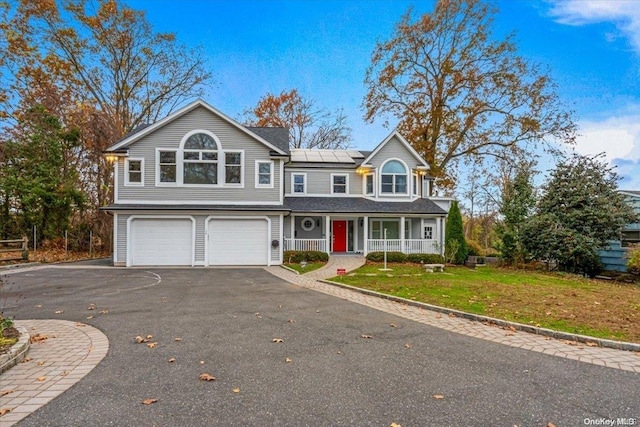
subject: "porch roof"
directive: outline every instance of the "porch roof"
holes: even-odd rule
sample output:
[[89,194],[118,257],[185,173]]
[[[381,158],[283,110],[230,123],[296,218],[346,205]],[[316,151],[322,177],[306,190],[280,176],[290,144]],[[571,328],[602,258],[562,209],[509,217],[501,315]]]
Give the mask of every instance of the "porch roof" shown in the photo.
[[301,212],[334,213],[347,213],[370,214],[382,213],[405,214],[437,214],[446,215],[447,212],[441,208],[435,203],[428,199],[418,199],[412,202],[388,202],[376,201],[360,197],[285,197],[284,202],[285,208],[290,209],[292,213]]

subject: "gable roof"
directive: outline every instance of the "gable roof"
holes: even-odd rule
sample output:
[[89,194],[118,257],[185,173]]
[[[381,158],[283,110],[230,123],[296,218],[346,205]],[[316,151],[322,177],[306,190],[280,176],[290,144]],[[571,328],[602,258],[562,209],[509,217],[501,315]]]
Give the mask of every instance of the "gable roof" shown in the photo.
[[127,147],[138,140],[147,135],[193,110],[199,107],[205,108],[210,112],[225,121],[239,130],[245,133],[272,150],[285,156],[289,153],[261,136],[222,113],[202,100],[199,99],[195,101],[150,125],[140,126],[128,134],[105,151],[110,152],[120,150]]
[[290,152],[289,141],[289,132],[288,128],[284,127],[255,127],[247,126],[246,128],[274,145],[279,148],[283,151],[288,154]]
[[411,145],[397,130],[394,130],[366,157],[362,163],[364,165],[368,164],[375,155],[395,136],[416,159],[422,165],[428,168],[430,167],[426,162]]

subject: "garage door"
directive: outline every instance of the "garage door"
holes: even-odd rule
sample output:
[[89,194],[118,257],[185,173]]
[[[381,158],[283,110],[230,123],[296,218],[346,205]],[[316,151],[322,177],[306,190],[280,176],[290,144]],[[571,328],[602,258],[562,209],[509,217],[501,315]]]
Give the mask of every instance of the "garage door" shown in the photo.
[[208,254],[210,265],[267,265],[269,252],[268,247],[269,238],[267,221],[263,219],[212,219],[209,223],[209,231]]
[[192,265],[193,249],[193,224],[191,218],[169,219],[158,219],[142,218],[132,220],[131,227],[131,264],[135,266],[156,265]]

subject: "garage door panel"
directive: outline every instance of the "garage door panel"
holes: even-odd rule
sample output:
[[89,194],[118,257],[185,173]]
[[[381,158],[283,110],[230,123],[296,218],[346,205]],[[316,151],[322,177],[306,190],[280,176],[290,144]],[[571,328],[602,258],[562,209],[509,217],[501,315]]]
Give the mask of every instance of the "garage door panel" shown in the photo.
[[153,265],[192,265],[193,249],[193,224],[190,218],[170,219],[141,218],[132,220],[131,227],[131,239],[132,265],[136,266]]
[[268,222],[263,219],[212,219],[209,223],[209,238],[208,245],[209,253],[209,265],[267,265],[269,253],[268,244]]

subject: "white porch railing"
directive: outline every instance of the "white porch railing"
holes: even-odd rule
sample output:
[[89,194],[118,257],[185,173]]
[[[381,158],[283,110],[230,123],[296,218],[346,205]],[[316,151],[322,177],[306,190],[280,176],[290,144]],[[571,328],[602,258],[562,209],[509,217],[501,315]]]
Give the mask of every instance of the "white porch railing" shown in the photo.
[[[400,239],[386,239],[386,251],[402,252],[406,254],[419,253],[429,253],[436,254],[440,253],[437,241],[433,240],[417,239],[405,239],[404,241]],[[381,252],[385,250],[385,239],[369,239],[366,241],[367,247],[367,252]]]
[[293,250],[300,251],[313,251],[328,252],[326,248],[326,239],[285,239],[285,243],[284,248],[285,251]]

